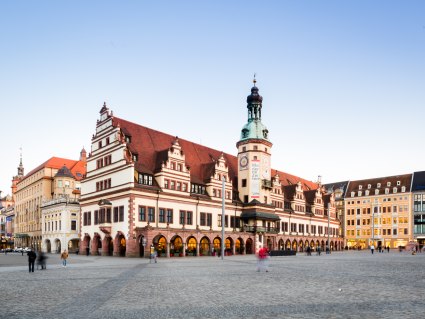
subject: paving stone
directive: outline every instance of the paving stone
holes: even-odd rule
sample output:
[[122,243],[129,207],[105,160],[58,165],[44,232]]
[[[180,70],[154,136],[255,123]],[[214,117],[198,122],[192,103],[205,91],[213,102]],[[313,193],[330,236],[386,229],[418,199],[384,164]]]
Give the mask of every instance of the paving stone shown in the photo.
[[10,254],[0,256],[0,287],[2,292],[7,292],[7,297],[0,300],[0,318],[193,318],[420,318],[425,312],[425,305],[422,300],[425,289],[425,254],[411,255],[407,253],[371,254],[365,251],[355,252],[350,251],[318,256],[306,256],[302,254],[289,257],[271,257],[269,272],[256,272],[256,261],[254,256],[231,256],[223,259],[212,257],[159,259],[157,265],[146,259],[71,255],[67,268],[61,267],[59,255],[49,255],[47,269],[28,273],[26,257]]

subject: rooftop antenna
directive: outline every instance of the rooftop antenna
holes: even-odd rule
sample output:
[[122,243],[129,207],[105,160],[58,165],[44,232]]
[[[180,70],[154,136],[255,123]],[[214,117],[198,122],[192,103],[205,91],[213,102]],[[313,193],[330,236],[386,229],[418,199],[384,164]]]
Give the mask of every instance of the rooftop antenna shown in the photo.
[[256,73],[254,73],[254,77],[253,82],[255,87],[257,81],[256,80]]

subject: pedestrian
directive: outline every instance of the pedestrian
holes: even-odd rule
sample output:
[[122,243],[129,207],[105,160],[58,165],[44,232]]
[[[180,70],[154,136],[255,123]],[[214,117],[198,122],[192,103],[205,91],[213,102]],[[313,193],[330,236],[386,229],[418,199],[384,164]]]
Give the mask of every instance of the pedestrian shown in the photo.
[[375,248],[373,244],[370,246],[371,252],[373,254],[374,254],[374,250]]
[[32,249],[27,252],[28,259],[29,271],[30,272],[34,272],[34,266],[37,255],[36,254],[33,250],[34,249]]
[[39,251],[37,255],[38,255],[37,258],[37,270],[38,270],[40,266],[41,269],[42,270],[46,268],[45,261],[46,258],[43,252],[41,251]]
[[63,250],[65,251],[61,254],[62,266],[65,267],[66,267],[67,263],[68,254],[67,250]]
[[89,252],[89,246],[87,246],[86,249],[86,256],[90,256],[89,255],[90,250]]
[[262,269],[268,272],[268,260],[269,256],[268,249],[265,247],[259,248],[257,259],[258,257],[257,266],[257,272],[260,272]]
[[389,254],[390,250],[390,246],[387,246],[387,251]]

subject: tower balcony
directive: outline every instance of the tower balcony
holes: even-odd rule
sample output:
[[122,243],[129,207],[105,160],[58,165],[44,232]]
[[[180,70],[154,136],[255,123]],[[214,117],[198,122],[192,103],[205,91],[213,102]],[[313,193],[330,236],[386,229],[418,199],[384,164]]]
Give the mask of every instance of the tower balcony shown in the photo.
[[269,180],[263,179],[262,182],[262,187],[265,188],[271,189],[272,188],[272,184],[271,180]]

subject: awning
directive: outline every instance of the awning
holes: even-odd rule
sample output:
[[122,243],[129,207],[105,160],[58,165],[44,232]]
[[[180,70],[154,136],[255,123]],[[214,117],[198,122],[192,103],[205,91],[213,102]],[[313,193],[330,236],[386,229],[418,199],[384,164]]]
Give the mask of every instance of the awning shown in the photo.
[[26,238],[30,236],[27,234],[22,233],[22,234],[17,233],[13,235],[15,236],[13,237],[18,238]]
[[242,212],[242,213],[240,217],[243,220],[253,219],[258,220],[268,220],[275,221],[280,220],[279,216],[276,215],[272,213],[262,212],[254,211],[250,211],[252,212]]

